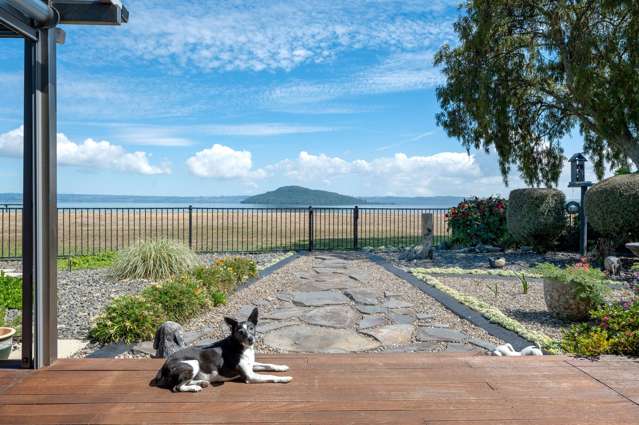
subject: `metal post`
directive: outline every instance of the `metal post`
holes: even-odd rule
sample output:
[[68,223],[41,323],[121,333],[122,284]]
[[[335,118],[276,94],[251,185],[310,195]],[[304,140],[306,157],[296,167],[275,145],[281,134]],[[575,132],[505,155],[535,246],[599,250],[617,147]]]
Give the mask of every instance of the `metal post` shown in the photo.
[[353,249],[356,250],[358,249],[358,228],[359,214],[359,210],[358,206],[355,206],[353,212]]
[[581,186],[580,208],[579,212],[580,224],[580,239],[579,237],[580,255],[585,256],[587,252],[587,217],[585,211],[585,197],[588,187],[584,185],[585,186]]
[[35,211],[35,229],[31,236],[35,247],[35,297],[36,303],[35,316],[36,320],[35,359],[35,367],[48,366],[57,359],[57,248],[56,151],[56,29],[38,29],[39,35],[35,50],[36,64],[36,83],[34,132],[35,136],[33,169],[34,179],[33,207]]
[[313,228],[314,222],[313,214],[313,210],[312,206],[309,206],[309,216],[308,214],[309,220],[309,237],[308,248],[309,252],[313,251],[314,245],[313,236],[314,232]]
[[188,245],[191,250],[192,248],[192,209],[193,211],[192,205],[189,205],[188,210]]
[[22,236],[22,260],[23,264],[22,271],[23,276],[22,287],[22,344],[21,365],[24,369],[34,367],[33,348],[33,299],[34,277],[34,233],[35,223],[33,203],[34,199],[34,152],[33,148],[34,136],[33,132],[34,128],[35,84],[34,66],[35,62],[35,43],[25,37],[24,62],[24,105],[23,178]]

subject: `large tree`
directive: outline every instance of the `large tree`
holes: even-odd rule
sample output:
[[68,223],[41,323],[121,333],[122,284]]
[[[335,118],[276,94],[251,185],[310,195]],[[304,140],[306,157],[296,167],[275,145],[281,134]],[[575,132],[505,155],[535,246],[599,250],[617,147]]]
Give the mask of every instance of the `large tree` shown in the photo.
[[437,116],[437,123],[447,131],[449,136],[458,138],[468,150],[472,148],[490,150],[493,146],[499,157],[501,172],[505,182],[512,165],[516,165],[528,185],[557,184],[564,157],[559,140],[578,126],[584,138],[584,149],[593,161],[599,178],[603,175],[606,161],[614,169],[631,163],[639,167],[639,0],[467,0],[463,6],[463,12],[454,25],[460,43],[455,46],[444,45],[436,55],[435,63],[442,66],[447,83],[436,91],[442,110]]

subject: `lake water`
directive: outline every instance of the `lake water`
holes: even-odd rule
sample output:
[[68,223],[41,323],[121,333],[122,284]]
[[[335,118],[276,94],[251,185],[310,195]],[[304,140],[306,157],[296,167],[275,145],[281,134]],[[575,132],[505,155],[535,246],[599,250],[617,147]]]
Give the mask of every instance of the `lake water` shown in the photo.
[[[58,208],[187,208],[190,204],[180,203],[164,203],[158,202],[150,203],[128,202],[119,203],[117,202],[58,202]],[[300,205],[265,205],[232,203],[191,203],[190,205],[196,208],[307,208],[306,206]],[[364,204],[358,206],[361,208],[449,208],[453,205],[411,205],[389,204]],[[324,207],[331,208],[353,208],[355,205],[342,205],[338,206],[334,205],[329,206],[313,205],[314,208],[320,208]]]

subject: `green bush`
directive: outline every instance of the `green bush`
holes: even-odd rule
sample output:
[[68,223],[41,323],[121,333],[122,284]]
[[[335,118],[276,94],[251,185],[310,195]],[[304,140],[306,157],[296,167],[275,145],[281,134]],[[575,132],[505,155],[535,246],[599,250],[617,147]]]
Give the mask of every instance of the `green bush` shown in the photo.
[[117,253],[110,251],[93,255],[83,256],[75,256],[67,258],[62,258],[58,260],[58,269],[65,270],[70,268],[73,270],[89,269],[106,268],[112,265],[116,257]]
[[148,287],[143,291],[142,295],[148,302],[159,305],[163,314],[163,319],[179,322],[185,321],[193,317],[205,308],[208,304],[208,294],[206,290],[200,286],[198,282],[188,275],[185,275],[160,284]]
[[592,268],[583,268],[571,267],[561,268],[549,263],[543,263],[534,267],[533,271],[541,274],[543,278],[557,281],[573,286],[576,294],[579,299],[589,302],[592,307],[595,308],[601,305],[605,302],[605,295],[609,292],[609,288],[606,283],[606,275],[599,270]]
[[448,219],[448,228],[452,233],[452,243],[458,246],[474,246],[479,244],[502,245],[507,238],[506,213],[506,200],[499,197],[491,197],[483,199],[475,198],[460,202],[457,206],[450,209],[446,215]]
[[544,251],[550,249],[567,225],[564,208],[565,204],[565,195],[557,189],[545,188],[525,188],[511,191],[508,203],[507,218],[507,224],[508,230],[515,240],[523,244],[527,244],[540,251]]
[[616,244],[632,241],[639,239],[639,201],[639,174],[629,174],[611,177],[596,184],[586,192],[585,207],[589,223],[602,236],[611,240]]
[[167,240],[157,240],[159,241],[139,242],[118,253],[112,268],[112,275],[118,279],[125,279],[142,278],[159,280],[183,274],[190,271],[199,264],[199,259],[189,248],[179,242]]
[[160,306],[148,300],[141,296],[121,296],[113,300],[111,304],[107,307],[104,313],[98,317],[93,328],[90,331],[89,336],[92,341],[100,343],[120,342],[129,343],[139,341],[152,339],[158,326],[164,321],[162,311]]
[[227,257],[216,261],[216,265],[222,268],[229,270],[234,276],[237,283],[243,282],[253,277],[257,276],[257,267],[255,262],[249,259],[240,257]]
[[194,269],[193,275],[206,289],[209,294],[212,294],[216,292],[229,293],[235,289],[237,285],[236,275],[229,269],[214,265],[212,266],[200,266]]
[[639,356],[639,300],[633,303],[626,302],[613,305],[607,305],[591,312],[592,323],[575,325],[564,333],[562,341],[562,350],[584,356],[594,356],[609,354],[635,356]]
[[0,307],[7,309],[22,309],[22,279],[18,277],[13,277],[7,276],[2,272],[0,272]]

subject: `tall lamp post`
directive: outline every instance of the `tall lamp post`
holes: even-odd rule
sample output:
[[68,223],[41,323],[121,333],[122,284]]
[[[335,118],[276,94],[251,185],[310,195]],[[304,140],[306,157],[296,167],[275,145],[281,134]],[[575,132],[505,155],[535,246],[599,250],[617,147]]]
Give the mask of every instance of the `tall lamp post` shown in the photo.
[[[586,190],[587,192],[588,187],[592,186],[592,182],[585,180],[585,164],[588,160],[580,153],[576,153],[571,157],[569,161],[571,164],[571,179],[568,187],[578,187],[581,189],[579,209],[579,222],[580,230],[579,245],[580,255],[585,257],[587,249],[587,218],[584,205]],[[569,204],[569,212],[572,212]]]

